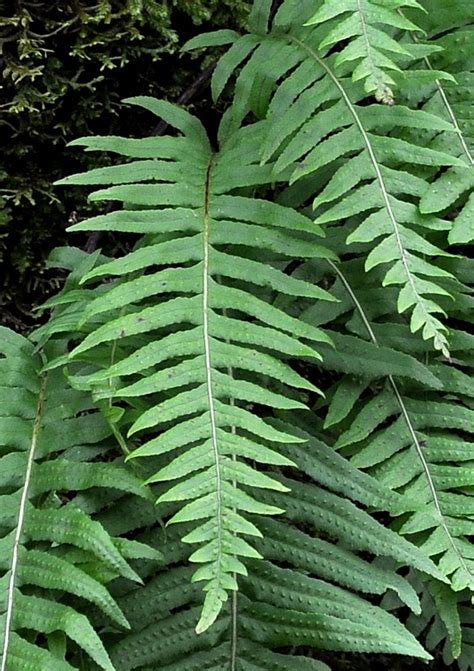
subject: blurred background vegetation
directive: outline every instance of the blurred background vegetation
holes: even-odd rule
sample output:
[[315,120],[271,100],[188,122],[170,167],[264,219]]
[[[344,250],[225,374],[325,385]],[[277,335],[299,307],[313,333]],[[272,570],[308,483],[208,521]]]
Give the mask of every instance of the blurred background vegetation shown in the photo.
[[[248,9],[247,0],[70,0],[55,2],[47,0],[0,0],[0,132],[3,150],[0,159],[0,323],[23,331],[35,324],[37,317],[32,309],[57,290],[60,278],[44,268],[45,259],[52,248],[65,243],[67,222],[88,215],[84,192],[51,186],[55,180],[73,171],[87,168],[87,160],[80,151],[66,148],[67,142],[83,134],[121,134],[139,137],[154,131],[151,115],[137,116],[136,111],[122,111],[122,98],[140,94],[176,100],[191,87],[208,63],[205,56],[179,56],[179,47],[193,35],[218,27],[237,27],[244,22]],[[190,106],[205,109],[208,90],[192,91]],[[83,246],[86,241],[69,236],[68,243]],[[98,154],[90,158],[97,166]]]

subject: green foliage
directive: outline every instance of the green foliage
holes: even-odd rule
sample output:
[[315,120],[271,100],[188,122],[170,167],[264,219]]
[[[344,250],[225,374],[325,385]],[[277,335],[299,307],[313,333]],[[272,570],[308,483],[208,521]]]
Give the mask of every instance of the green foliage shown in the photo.
[[[472,671],[473,524],[472,359],[470,268],[461,246],[471,239],[468,216],[472,203],[472,132],[468,85],[472,70],[470,18],[458,0],[447,13],[417,2],[332,2],[255,0],[244,36],[228,28],[192,39],[185,48],[227,47],[213,74],[212,95],[229,99],[214,142],[197,116],[148,95],[127,99],[127,104],[166,121],[173,130],[168,135],[130,138],[112,134],[81,138],[71,144],[115,157],[98,161],[100,166],[61,180],[61,186],[92,186],[89,203],[114,202],[114,208],[73,224],[69,231],[126,234],[131,241],[119,257],[67,247],[52,254],[51,268],[71,271],[62,290],[42,307],[53,311],[49,320],[26,340],[5,330],[3,447],[5,504],[2,519],[6,602],[2,624],[12,662],[3,654],[2,671],[27,668],[15,651],[53,660],[58,668],[80,668],[82,650],[103,669],[306,669],[328,671],[317,651],[399,654],[426,660],[441,645],[445,666],[456,660],[461,671]],[[49,557],[63,568],[39,585],[34,563]],[[67,580],[79,570],[71,600]],[[146,3],[128,3],[132,13]]]
[[[253,126],[238,132],[214,154],[201,124],[187,113],[151,98],[138,98],[128,101],[150,110],[183,132],[183,138],[167,137],[134,145],[133,158],[154,158],[97,170],[62,181],[68,184],[115,184],[90,195],[91,200],[114,199],[133,207],[146,206],[145,212],[134,211],[133,233],[149,233],[149,240],[124,257],[99,265],[87,273],[81,282],[109,275],[120,279],[86,306],[83,322],[99,318],[99,323],[71,353],[72,359],[106,360],[111,341],[125,340],[116,346],[113,364],[79,381],[82,388],[112,380],[113,389],[96,392],[98,399],[105,396],[120,404],[125,399],[147,400],[128,430],[128,437],[153,429],[161,435],[146,440],[130,457],[172,454],[167,464],[148,477],[148,482],[180,480],[157,501],[190,501],[168,523],[194,520],[199,522],[183,541],[201,545],[190,557],[201,565],[192,579],[205,581],[206,599],[198,631],[207,629],[217,616],[229,589],[236,589],[234,573],[247,573],[238,556],[257,557],[258,553],[237,534],[259,535],[258,529],[240,513],[274,514],[282,511],[277,507],[263,505],[241,490],[240,484],[263,489],[286,490],[280,483],[250,467],[242,458],[283,466],[293,464],[265,446],[265,442],[300,442],[291,433],[278,431],[244,408],[250,403],[279,408],[305,407],[285,390],[285,386],[318,390],[279,360],[287,355],[315,357],[315,353],[291,334],[316,342],[328,340],[320,330],[301,324],[267,302],[275,291],[300,296],[327,298],[324,291],[305,282],[292,279],[258,259],[259,254],[273,248],[278,255],[287,255],[292,242],[306,249],[311,256],[330,257],[330,253],[316,242],[312,222],[302,215],[267,201],[231,194],[238,187],[254,186],[268,178],[270,170],[258,167],[259,149]],[[100,147],[120,152],[124,140],[120,138],[98,138]],[[122,211],[101,219],[112,229],[123,213],[130,228],[129,214]],[[94,230],[95,219],[76,224],[75,230]],[[270,377],[282,384],[280,394],[266,388]],[[80,140],[89,148],[96,148],[95,140]],[[242,167],[236,176],[231,168],[235,161]],[[140,336],[140,348],[136,347],[134,336]],[[269,343],[278,357],[267,352]],[[260,326],[246,319],[259,319]],[[158,223],[162,232],[154,234]]]
[[[145,498],[145,492],[138,479],[119,462],[93,462],[99,456],[104,457],[110,449],[110,429],[101,414],[95,410],[87,396],[70,388],[60,371],[40,374],[41,360],[28,340],[2,327],[1,355],[0,478],[1,578],[1,625],[2,669],[26,668],[33,663],[39,668],[72,669],[53,639],[66,636],[84,651],[104,670],[113,669],[108,655],[93,626],[93,618],[80,603],[96,606],[110,622],[122,629],[130,628],[126,617],[107,589],[106,584],[117,575],[140,582],[140,578],[127,562],[128,556],[152,556],[149,547],[114,538],[81,507],[81,492],[93,489],[117,490]],[[42,633],[48,640],[48,648],[36,645],[36,637]],[[68,602],[76,597],[81,600],[75,608]]]
[[[148,668],[178,669],[186,659],[186,669],[211,668],[311,669],[323,671],[326,667],[309,657],[285,655],[271,650],[285,646],[312,646],[319,649],[398,652],[427,658],[426,654],[395,618],[369,602],[362,596],[380,594],[392,589],[414,612],[419,613],[419,603],[409,583],[394,570],[397,565],[414,564],[431,573],[437,573],[433,565],[409,543],[402,545],[394,532],[386,529],[363,509],[350,502],[342,493],[334,473],[343,474],[344,485],[351,490],[350,498],[365,508],[368,504],[384,510],[398,505],[398,497],[389,495],[370,477],[360,473],[325,444],[299,431],[307,440],[303,448],[286,446],[281,453],[297,462],[306,482],[278,477],[291,490],[291,494],[267,493],[266,502],[286,507],[286,517],[259,523],[264,536],[254,544],[265,559],[248,561],[249,576],[239,579],[239,589],[216,623],[207,633],[196,636],[194,631],[200,592],[191,586],[183,588],[190,576],[190,570],[172,566],[149,581],[144,589],[133,590],[118,601],[132,624],[132,632],[111,645],[111,657],[117,669]],[[176,546],[177,538],[171,530],[163,548],[171,565],[186,558],[186,550]],[[394,558],[384,568],[358,555],[368,551]],[[280,421],[276,426],[283,430],[295,430]],[[186,605],[194,607],[173,614],[173,610]],[[380,626],[373,630],[374,618]],[[327,535],[334,540],[322,540]]]
[[[457,134],[455,141],[449,144],[449,151],[464,160],[468,165],[461,168],[452,167],[447,170],[432,183],[420,202],[420,211],[429,214],[454,210],[454,222],[449,232],[448,240],[451,245],[469,243],[474,239],[473,215],[472,176],[474,161],[474,127],[472,119],[470,93],[473,83],[473,74],[468,62],[472,55],[471,51],[473,27],[470,23],[470,17],[462,3],[454,3],[451,14],[440,23],[435,21],[436,13],[431,12],[433,3],[428,3],[428,11],[423,25],[430,34],[433,44],[439,48],[430,59],[425,58],[425,64],[429,69],[444,68],[455,76],[455,82],[437,82],[431,96],[427,96],[425,108],[436,112],[451,122]],[[446,146],[446,139],[433,137],[432,146]]]
[[[423,137],[418,138],[412,129],[422,129],[442,137],[447,148],[456,130],[449,121],[399,105],[394,110],[368,104],[367,95],[350,77],[337,75],[336,62],[344,51],[325,59],[318,52],[320,36],[326,34],[324,26],[298,26],[301,8],[294,8],[294,16],[287,15],[285,2],[275,18],[274,32],[248,43],[245,36],[235,42],[229,52],[247,55],[251,44],[252,54],[237,78],[232,128],[243,119],[247,111],[262,108],[270,91],[272,78],[275,83],[292,68],[291,74],[282,81],[268,106],[269,128],[264,141],[263,160],[274,159],[273,177],[280,180],[290,170],[289,185],[309,177],[320,176],[326,186],[315,194],[312,207],[316,212],[316,223],[325,224],[351,218],[352,225],[346,224],[347,243],[373,243],[368,252],[365,267],[366,272],[381,265],[386,269],[382,281],[384,286],[401,285],[398,300],[398,312],[412,311],[411,326],[413,333],[421,329],[425,339],[434,339],[434,346],[448,356],[447,328],[436,315],[447,313],[433,297],[450,295],[445,285],[452,275],[430,259],[450,254],[429,240],[430,232],[451,226],[423,214],[415,204],[430,188],[421,175],[436,169],[453,166],[463,171],[468,167],[465,161],[437,148],[422,146]],[[439,82],[440,73],[428,69],[419,74],[418,69],[411,72],[413,86]],[[263,93],[250,85],[254,70],[263,78],[265,65],[270,59],[271,71],[265,74],[267,86]],[[237,64],[229,59],[226,78]],[[283,26],[293,18],[289,33],[283,32]],[[218,66],[214,80],[223,76]],[[371,215],[358,220],[364,212]],[[417,175],[412,171],[419,166]]]

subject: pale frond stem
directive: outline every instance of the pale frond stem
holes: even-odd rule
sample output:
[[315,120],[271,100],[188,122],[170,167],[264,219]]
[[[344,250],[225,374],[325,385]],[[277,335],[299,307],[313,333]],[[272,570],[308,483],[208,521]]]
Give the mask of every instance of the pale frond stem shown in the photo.
[[[231,656],[230,661],[230,671],[236,671],[237,655],[237,627],[238,605],[238,594],[237,590],[231,590],[231,623],[230,652]],[[227,371],[229,376],[233,378],[233,368],[228,366]],[[229,402],[231,406],[235,406],[235,401],[234,397],[230,397]],[[236,428],[234,424],[231,428],[231,433],[235,435],[236,433]],[[233,453],[231,457],[232,461],[236,461],[237,457]],[[234,488],[238,485],[235,479],[232,483]],[[234,580],[237,580],[237,574],[232,573]],[[226,316],[227,311],[224,307],[223,312],[224,316]],[[230,342],[228,338],[226,338],[226,343]],[[232,508],[235,513],[237,508]]]
[[[114,422],[107,420],[107,422],[116,440],[123,452],[126,457],[128,457],[130,453],[130,450],[125,440],[120,432],[117,428]],[[132,461],[131,469],[143,476],[145,471],[140,469],[139,465],[134,465]]]
[[[237,628],[238,606],[238,590],[232,590],[231,593],[231,646],[230,671],[236,671],[237,655],[237,649],[238,635]],[[236,428],[232,426],[234,434]],[[234,572],[233,576],[236,580],[236,575]],[[233,458],[235,461],[235,454]]]
[[211,444],[214,458],[216,473],[216,511],[217,519],[218,563],[219,579],[221,568],[222,532],[222,488],[220,458],[217,431],[217,423],[213,390],[211,352],[209,330],[209,285],[210,271],[209,267],[210,209],[210,188],[213,159],[211,155],[206,172],[204,203],[203,238],[203,279],[202,298],[203,320],[203,340],[206,384],[208,400],[211,434]]
[[[112,367],[115,361],[115,355],[117,344],[117,340],[116,338],[113,342],[111,350],[110,363],[110,367]],[[112,391],[112,383],[113,377],[110,375],[108,379],[109,387]],[[112,396],[109,396],[108,401],[109,408],[110,407],[112,407]]]
[[347,106],[363,139],[378,182],[380,187],[385,209],[393,228],[399,252],[400,259],[406,274],[408,282],[417,301],[426,317],[428,323],[430,319],[430,314],[426,309],[424,300],[420,295],[417,289],[411,272],[408,266],[405,249],[401,237],[400,229],[391,205],[387,188],[371,143],[368,134],[363,125],[351,100],[343,87],[333,72],[314,50],[295,37],[289,36],[289,40],[297,44],[309,54],[325,71],[333,82]]
[[25,475],[25,479],[20,500],[18,518],[13,545],[10,577],[8,582],[7,595],[7,603],[5,616],[4,635],[4,639],[0,671],[7,671],[7,663],[8,651],[12,626],[15,584],[18,567],[19,552],[24,522],[33,465],[34,463],[39,433],[41,428],[48,376],[45,374],[42,378],[37,405]]
[[420,461],[428,483],[433,503],[441,525],[447,537],[453,551],[464,571],[474,579],[474,575],[465,561],[463,556],[459,551],[447,524],[446,519],[442,510],[432,477],[429,464],[423,452],[423,449],[418,438],[407,409],[399,390],[392,376],[387,376],[401,409],[405,421],[413,441],[414,446],[418,457]]
[[364,324],[373,343],[378,346],[378,342],[368,319],[357,297],[353,291],[345,276],[340,270],[337,265],[337,264],[326,258],[327,263],[328,263],[339,278],[343,284],[346,290],[349,294],[353,302],[357,309]]
[[[457,120],[446,93],[439,79],[435,79],[435,83],[446,111],[458,137],[464,153],[470,165],[474,167],[474,159],[467,145],[466,141],[458,123]],[[423,60],[428,70],[434,71],[434,69],[429,59],[426,55]],[[410,36],[414,43],[418,43],[419,41],[415,33],[410,32]],[[401,9],[398,9],[399,14],[404,17],[404,15]]]
[[[237,657],[237,643],[238,639],[237,632],[238,604],[238,590],[231,590],[231,656],[230,671],[236,671]],[[231,433],[235,435],[236,433],[236,426],[231,426]],[[230,399],[230,405],[235,405],[235,400],[232,396]],[[230,366],[228,370],[230,376],[232,376],[233,372]],[[237,488],[237,482],[233,479],[232,485]],[[236,461],[237,458],[235,454],[232,454],[232,460]],[[237,580],[237,575],[233,573],[234,580]],[[235,513],[237,508],[232,508]]]
[[[430,490],[432,500],[441,525],[456,556],[460,564],[469,576],[472,574],[464,559],[460,553],[456,545],[448,526],[440,504],[438,495],[434,483],[429,464],[423,452],[423,449],[412,422],[407,408],[394,377],[389,374],[388,379],[398,403],[402,414],[413,442],[413,445],[420,461]],[[367,330],[369,337],[374,345],[379,346],[376,336],[366,315],[362,306],[349,283],[344,275],[335,263],[327,259],[327,262],[338,276],[351,298]]]
[[[126,457],[130,454],[130,450],[124,438],[114,423],[109,418],[105,418],[118,444]],[[116,337],[112,343],[110,359],[110,367],[114,366],[118,339]],[[138,473],[143,476],[143,472],[141,472],[140,466],[132,462],[132,470],[134,470]],[[107,398],[108,407],[111,408],[113,404],[112,395]],[[109,387],[112,392],[112,383],[113,377],[109,375],[108,381]],[[124,308],[122,308],[119,313],[121,317],[124,312]]]

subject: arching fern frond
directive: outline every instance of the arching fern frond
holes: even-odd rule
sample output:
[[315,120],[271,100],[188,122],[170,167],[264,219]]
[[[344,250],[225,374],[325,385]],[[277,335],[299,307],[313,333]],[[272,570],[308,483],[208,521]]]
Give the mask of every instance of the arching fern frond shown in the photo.
[[[247,197],[247,190],[271,181],[271,166],[258,165],[262,126],[257,124],[240,130],[215,153],[201,124],[186,112],[148,97],[130,100],[160,115],[182,132],[183,136],[129,140],[121,138],[92,138],[75,142],[89,148],[115,151],[141,160],[68,178],[62,183],[115,185],[92,194],[91,200],[117,200],[131,207],[73,225],[72,230],[123,230],[144,235],[135,249],[120,259],[100,264],[84,276],[83,283],[107,277],[119,278],[86,307],[82,320],[93,328],[71,354],[72,361],[100,362],[98,372],[74,377],[76,384],[93,389],[97,397],[131,404],[129,437],[140,437],[140,445],[129,457],[165,457],[160,468],[154,469],[147,482],[175,482],[159,498],[157,502],[178,501],[182,507],[167,523],[194,521],[194,528],[183,540],[200,546],[189,558],[201,565],[192,579],[205,582],[205,603],[197,631],[204,631],[214,622],[230,590],[237,590],[235,574],[247,574],[246,566],[238,557],[255,558],[260,555],[241,535],[260,536],[260,532],[245,514],[267,515],[281,512],[279,507],[261,503],[253,494],[254,489],[287,490],[279,481],[249,465],[251,461],[261,464],[292,465],[273,445],[289,441],[298,442],[302,439],[275,428],[251,410],[252,406],[288,409],[305,407],[291,388],[318,392],[315,386],[294,371],[284,360],[293,357],[316,357],[316,351],[305,342],[330,342],[321,330],[295,320],[271,304],[274,292],[332,301],[332,297],[316,285],[293,279],[282,271],[291,257],[335,257],[317,242],[317,228],[308,217],[263,199]],[[252,487],[252,494],[244,492],[243,485]],[[107,353],[113,345],[113,364]]]
[[[404,129],[428,129],[434,134],[455,132],[452,124],[437,115],[403,106],[367,105],[366,95],[361,85],[336,69],[337,54],[326,57],[319,52],[319,45],[324,26],[300,26],[298,20],[299,8],[289,2],[282,4],[274,19],[272,31],[263,36],[252,36],[254,44],[252,53],[236,78],[236,100],[229,115],[233,120],[229,128],[235,128],[250,110],[265,109],[267,132],[261,161],[274,161],[273,174],[275,180],[289,180],[306,200],[313,196],[317,224],[335,225],[347,220],[348,243],[370,242],[366,270],[384,265],[383,285],[401,286],[397,306],[400,312],[411,311],[411,331],[419,331],[447,356],[449,352],[446,327],[438,317],[445,313],[436,297],[446,294],[445,281],[450,276],[437,260],[448,253],[435,244],[431,231],[450,228],[449,222],[420,214],[417,204],[428,188],[421,172],[446,167],[464,167],[464,161],[448,152],[424,146],[414,132],[406,142],[401,136]],[[267,87],[253,87],[254,78],[267,80]],[[443,75],[433,71],[430,76],[433,82]],[[240,44],[237,40],[230,49],[237,50]]]
[[472,607],[469,592],[455,593],[448,586],[435,582],[430,581],[426,583],[417,576],[411,575],[410,580],[419,595],[422,607],[422,614],[414,618],[411,614],[407,621],[407,627],[419,637],[423,631],[427,649],[432,650],[436,649],[441,650],[444,664],[448,667],[454,664],[461,671],[472,671],[474,661],[472,639]]
[[[456,657],[467,670],[472,622],[465,611],[473,590],[472,514],[472,386],[468,378],[473,338],[466,332],[473,305],[467,261],[445,250],[468,239],[471,122],[465,84],[470,82],[470,18],[457,0],[448,19],[422,15],[419,2],[382,0],[256,0],[252,5],[247,36],[224,30],[192,40],[188,48],[231,45],[215,67],[212,86],[215,99],[234,81],[234,93],[213,143],[198,119],[173,105],[145,97],[128,101],[157,115],[177,131],[174,135],[137,139],[114,137],[81,138],[74,144],[119,155],[120,163],[67,178],[63,183],[98,187],[89,197],[94,202],[115,201],[115,209],[73,225],[70,230],[126,233],[120,259],[71,249],[54,252],[52,263],[72,270],[63,290],[43,307],[53,310],[53,318],[33,335],[44,362],[27,340],[7,336],[4,397],[14,430],[0,417],[6,439],[0,488],[5,503],[1,582],[6,605],[1,621],[7,669],[26,669],[28,655],[39,668],[77,668],[84,651],[94,668],[151,671],[158,669],[304,669],[327,671],[327,666],[308,656],[324,650],[413,655],[428,660],[428,651],[442,643],[447,664]],[[417,42],[418,26],[425,28],[431,43]],[[27,391],[12,400],[21,381]]]
[[[1,327],[0,358],[1,383],[0,390],[0,569],[1,603],[0,609],[1,669],[11,671],[29,668],[66,670],[74,668],[74,649],[77,645],[102,669],[113,671],[110,659],[83,604],[91,604],[102,612],[106,622],[122,630],[129,627],[127,620],[105,585],[118,575],[130,580],[141,581],[125,559],[129,556],[158,556],[144,546],[111,537],[102,526],[81,509],[79,492],[95,488],[122,491],[144,498],[145,491],[137,478],[121,465],[112,463],[88,463],[96,456],[107,452],[110,432],[101,415],[92,408],[88,396],[67,388],[61,371],[40,375],[41,357],[34,354],[32,342]],[[67,637],[73,643],[69,655],[65,655],[70,646],[55,646],[64,653],[54,653],[54,636]],[[49,641],[48,648],[41,644],[42,635]]]
[[[448,211],[453,220],[453,224],[449,233],[449,243],[454,244],[470,243],[474,237],[473,215],[474,201],[472,193],[474,186],[474,128],[471,111],[472,105],[471,96],[474,80],[472,61],[472,54],[474,47],[474,26],[472,20],[472,13],[464,2],[456,1],[451,4],[448,17],[430,2],[424,2],[428,13],[420,20],[431,37],[430,42],[438,48],[432,56],[423,58],[427,69],[443,69],[455,77],[455,81],[440,82],[436,81],[434,90],[429,90],[424,107],[449,120],[456,132],[457,137],[434,137],[431,142],[432,148],[448,148],[453,155],[458,156],[465,161],[465,167],[452,167],[444,172],[429,186],[420,202],[421,211],[428,214]],[[413,92],[410,88],[406,93],[413,97]]]

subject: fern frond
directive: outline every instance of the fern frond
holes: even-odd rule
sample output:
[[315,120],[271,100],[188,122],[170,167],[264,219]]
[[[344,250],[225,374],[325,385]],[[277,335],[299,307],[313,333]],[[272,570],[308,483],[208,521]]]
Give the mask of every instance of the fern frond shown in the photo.
[[[88,304],[81,321],[102,320],[72,352],[72,359],[79,362],[115,341],[113,365],[75,380],[95,389],[96,397],[137,403],[147,396],[147,409],[136,412],[127,435],[142,436],[140,446],[131,453],[131,458],[166,456],[166,463],[149,477],[147,482],[177,482],[159,497],[158,502],[177,501],[183,506],[167,523],[195,521],[195,528],[183,541],[201,545],[189,558],[201,565],[192,579],[205,581],[206,598],[197,631],[204,631],[214,622],[230,590],[237,589],[235,574],[246,574],[246,567],[238,557],[259,557],[258,553],[240,534],[261,535],[244,513],[276,514],[281,508],[264,504],[242,490],[242,485],[263,489],[286,490],[281,483],[251,467],[246,460],[283,465],[292,463],[264,444],[301,440],[277,429],[249,410],[249,404],[285,408],[305,407],[288,388],[318,390],[283,361],[289,356],[318,356],[304,341],[330,342],[322,331],[287,316],[267,300],[276,292],[333,300],[322,288],[287,277],[278,266],[291,254],[327,258],[334,255],[316,242],[317,227],[304,215],[270,202],[247,197],[242,190],[270,179],[270,171],[258,164],[259,126],[244,128],[214,154],[201,124],[186,112],[147,97],[130,100],[163,117],[183,133],[185,137],[130,141],[138,157],[154,155],[155,161],[141,161],[87,173],[62,181],[77,184],[115,184],[92,195],[91,200],[115,199],[133,208],[80,223],[71,230],[93,230],[97,224],[148,235],[138,247],[122,258],[98,265],[84,276],[83,283],[107,276],[119,278],[111,288]],[[88,147],[119,151],[128,144],[120,138],[81,140]],[[274,260],[264,263],[248,248],[271,250]],[[114,380],[112,389],[98,387],[105,380]]]
[[[283,168],[291,161],[301,161],[291,179],[295,180],[312,173],[349,152],[356,152],[344,165],[336,169],[325,189],[316,197],[313,206],[323,211],[315,220],[319,224],[339,221],[368,212],[369,216],[347,237],[349,243],[361,241],[375,243],[366,260],[367,271],[381,264],[391,264],[383,280],[384,285],[402,285],[398,300],[399,312],[412,308],[411,331],[422,329],[424,339],[433,339],[435,348],[448,354],[445,328],[434,314],[443,310],[428,295],[439,293],[438,286],[439,278],[447,277],[444,270],[425,260],[426,256],[444,256],[443,250],[432,245],[411,226],[424,226],[419,214],[403,199],[417,193],[420,186],[408,180],[397,180],[391,169],[407,163],[434,165],[441,163],[453,164],[457,161],[432,150],[416,147],[394,137],[384,137],[370,131],[383,128],[383,116],[377,109],[371,122],[369,108],[360,108],[352,102],[343,84],[313,51],[308,53],[327,70],[327,74],[342,98],[344,104],[341,108],[337,102],[323,114],[319,114],[302,125],[277,162],[276,168]],[[418,122],[407,108],[398,116],[396,111],[390,124],[403,125]],[[430,124],[437,129],[443,124],[439,120],[420,119],[419,124]],[[291,109],[279,120],[282,127],[292,113]],[[353,176],[352,180],[346,178],[350,170]],[[333,132],[328,138],[324,140],[325,134]],[[427,282],[422,276],[431,277]]]
[[[397,308],[401,313],[410,310],[412,332],[419,331],[448,357],[447,327],[438,318],[445,313],[435,297],[445,292],[444,283],[450,277],[438,261],[448,253],[430,240],[432,228],[449,228],[449,221],[442,224],[420,213],[416,205],[426,192],[429,184],[419,175],[424,171],[448,167],[464,168],[464,161],[441,148],[425,147],[413,132],[407,141],[401,138],[404,129],[428,129],[434,134],[454,134],[455,130],[450,122],[437,115],[403,106],[385,108],[379,105],[367,105],[367,97],[360,84],[336,69],[337,54],[326,57],[319,52],[319,44],[324,26],[298,27],[298,9],[290,3],[283,3],[280,11],[285,12],[285,21],[293,20],[285,33],[277,11],[272,32],[262,37],[254,35],[253,51],[237,77],[235,88],[237,100],[230,113],[234,129],[249,111],[266,104],[258,97],[271,98],[266,111],[267,135],[262,154],[262,162],[274,160],[274,180],[288,181],[296,189],[305,190],[305,200],[315,195],[316,223],[334,226],[342,220],[349,220],[352,231],[347,237],[348,243],[369,242],[366,270],[383,265],[386,271],[383,280],[384,286],[401,286]],[[272,82],[270,95],[252,87],[255,77],[265,77]],[[433,83],[441,74],[432,72]],[[232,48],[238,50],[240,41],[236,41]]]
[[419,636],[422,631],[425,635],[427,648],[433,651],[435,647],[442,651],[443,661],[447,667],[454,663],[461,671],[472,671],[472,644],[472,610],[468,594],[454,592],[448,587],[439,583],[425,583],[413,574],[411,581],[420,597],[422,608],[421,616],[414,618],[410,615],[407,621],[407,627]]
[[[65,659],[56,658],[35,640],[40,633],[48,637],[55,632],[62,632],[88,654],[101,669],[113,670],[110,659],[98,635],[87,616],[61,600],[63,594],[79,598],[97,607],[110,622],[123,629],[129,626],[123,613],[105,586],[111,578],[120,575],[136,581],[141,580],[127,562],[113,539],[98,522],[91,519],[77,504],[74,492],[96,488],[111,488],[141,497],[146,496],[139,480],[120,465],[80,462],[74,455],[80,445],[101,444],[110,434],[107,425],[83,394],[67,389],[61,371],[40,375],[41,358],[33,353],[33,345],[23,337],[1,328],[0,365],[2,384],[0,388],[0,478],[1,522],[0,555],[2,670],[24,669],[26,661],[41,668],[73,669]],[[83,559],[76,560],[69,556],[71,548],[76,548]]]
[[[21,609],[13,629],[7,624],[8,648],[20,669],[29,653],[37,666],[73,669],[83,649],[103,669],[326,669],[306,649],[406,654],[429,660],[427,651],[443,644],[446,664],[457,657],[467,670],[472,630],[466,607],[474,588],[472,447],[473,391],[468,375],[473,339],[467,332],[472,306],[468,261],[445,250],[469,239],[472,122],[465,85],[471,81],[470,18],[457,0],[450,18],[420,13],[432,0],[254,1],[247,36],[224,30],[193,39],[186,49],[230,45],[213,72],[212,89],[216,100],[235,81],[233,99],[221,121],[215,147],[198,119],[171,104],[144,97],[128,101],[157,115],[176,129],[175,135],[138,139],[115,137],[83,138],[72,144],[117,154],[124,162],[67,178],[61,183],[99,187],[90,195],[91,202],[116,201],[117,210],[78,223],[69,230],[129,233],[121,259],[63,249],[52,260],[72,271],[62,292],[44,305],[55,313],[32,337],[48,354],[39,377],[54,382],[46,396],[49,421],[61,421],[70,442],[31,459],[31,479],[28,472],[31,443],[21,438],[2,455],[0,486],[7,530],[20,529],[25,538],[13,580],[5,563],[0,586]],[[38,378],[38,357],[32,373],[6,379],[27,389],[7,406],[16,423],[9,442],[23,435],[16,427],[36,425],[28,384]],[[15,556],[15,534],[0,538],[1,556]],[[128,462],[109,461],[109,442],[113,437]],[[25,490],[24,523],[14,526]],[[65,404],[52,405],[56,386]],[[53,446],[47,424],[39,433]],[[417,41],[422,27],[431,41]],[[63,371],[73,390],[64,391]]]
[[428,14],[421,20],[430,34],[430,42],[438,48],[432,56],[423,58],[426,67],[430,70],[441,68],[455,77],[455,81],[441,82],[437,79],[435,89],[426,96],[425,108],[432,110],[450,121],[457,135],[453,140],[441,137],[433,138],[431,144],[436,147],[447,146],[452,154],[465,160],[465,166],[450,168],[435,179],[426,191],[420,202],[420,208],[423,213],[447,212],[448,208],[454,213],[452,227],[449,233],[449,243],[454,244],[469,243],[474,237],[474,229],[472,224],[474,200],[472,194],[474,183],[474,128],[471,111],[472,104],[470,95],[474,79],[471,56],[474,45],[474,30],[471,13],[466,12],[465,4],[457,1],[452,3],[449,17],[441,15],[445,22],[442,26],[439,22],[440,13],[432,10],[431,3],[427,3]]
[[[419,400],[421,379],[417,376],[405,382],[387,371],[388,385],[376,394],[366,394],[371,374],[376,372],[380,349],[379,340],[391,332],[387,324],[379,324],[378,335],[368,315],[366,299],[361,293],[358,297],[341,267],[331,264],[353,303],[361,324],[361,336],[370,338],[371,343],[364,343],[366,373],[353,369],[350,360],[345,360],[339,369],[366,378],[355,386],[349,403],[336,391],[327,395],[331,398],[326,425],[341,424],[335,447],[343,452],[349,451],[353,465],[370,471],[381,484],[406,496],[405,519],[399,526],[400,533],[410,536],[429,557],[437,557],[441,571],[449,578],[449,589],[434,583],[430,590],[437,598],[440,617],[448,622],[452,621],[451,611],[457,612],[457,594],[474,589],[474,558],[469,538],[472,532],[472,525],[469,519],[473,452],[468,441],[474,417],[472,408],[473,389],[467,374],[448,365],[436,362],[428,367],[441,384],[424,386],[423,401]],[[460,633],[451,625],[450,638],[455,657],[460,654]],[[423,504],[421,509],[413,508],[413,498]]]

